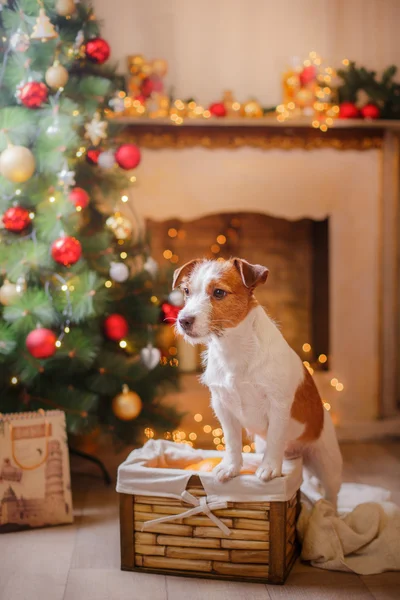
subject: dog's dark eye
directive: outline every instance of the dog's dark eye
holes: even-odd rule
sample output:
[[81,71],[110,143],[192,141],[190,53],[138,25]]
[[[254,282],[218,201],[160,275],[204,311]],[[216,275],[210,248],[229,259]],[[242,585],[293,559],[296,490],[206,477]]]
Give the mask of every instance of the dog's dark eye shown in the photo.
[[185,296],[188,296],[189,294],[189,290],[186,286],[184,289],[183,287],[183,292]]
[[213,293],[213,296],[217,299],[222,299],[226,297],[227,293],[227,292],[221,289],[215,289]]

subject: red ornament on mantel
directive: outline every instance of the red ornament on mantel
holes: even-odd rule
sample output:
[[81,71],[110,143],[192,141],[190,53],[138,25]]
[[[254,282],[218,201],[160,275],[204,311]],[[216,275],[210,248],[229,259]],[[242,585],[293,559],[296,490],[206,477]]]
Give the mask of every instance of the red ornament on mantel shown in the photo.
[[361,108],[361,114],[364,119],[376,119],[380,118],[380,111],[379,107],[374,104],[370,103],[368,104],[367,104]]
[[31,221],[30,212],[26,209],[18,206],[16,207],[11,207],[7,209],[2,218],[3,223],[6,230],[16,233],[18,233],[24,230],[30,225]]
[[87,58],[91,61],[95,63],[100,65],[106,62],[110,56],[111,50],[109,44],[103,39],[98,37],[90,40],[86,43],[85,52]]
[[140,150],[136,145],[132,144],[122,144],[116,151],[114,156],[115,160],[119,166],[125,170],[130,170],[136,168],[139,164],[141,160],[141,154]]
[[88,194],[84,189],[79,187],[74,187],[70,192],[69,196],[69,200],[73,203],[75,207],[85,208],[87,207],[89,203],[89,199],[90,199]]
[[17,94],[20,102],[25,106],[32,109],[40,108],[44,102],[46,102],[48,95],[48,89],[45,84],[41,82],[32,81],[26,83],[20,87]]
[[87,151],[86,156],[87,161],[89,164],[96,165],[98,164],[98,158],[102,151],[100,149],[96,148],[92,148]]
[[53,258],[56,262],[65,266],[69,266],[76,263],[80,259],[82,252],[81,244],[76,238],[68,236],[58,238],[54,241],[51,247],[51,254]]
[[339,118],[349,119],[354,118],[359,118],[360,114],[359,110],[355,104],[351,102],[344,102],[340,104],[339,109]]
[[103,325],[105,334],[108,339],[115,341],[120,341],[127,335],[129,330],[129,326],[127,320],[120,314],[115,313],[108,316],[104,321]]
[[141,94],[146,98],[150,97],[153,92],[162,93],[163,89],[163,83],[162,79],[156,76],[152,76],[152,77],[144,79],[140,87]]
[[224,103],[220,102],[215,102],[217,103],[214,103],[209,106],[209,110],[212,115],[218,117],[225,117],[227,113]]
[[32,356],[38,359],[43,359],[48,358],[54,355],[56,351],[56,344],[57,338],[53,331],[45,328],[37,328],[29,333],[26,339],[26,348]]

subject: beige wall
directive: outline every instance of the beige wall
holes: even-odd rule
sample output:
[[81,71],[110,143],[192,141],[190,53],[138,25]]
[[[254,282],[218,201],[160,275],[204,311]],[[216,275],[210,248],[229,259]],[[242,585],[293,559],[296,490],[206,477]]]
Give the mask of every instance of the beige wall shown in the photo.
[[280,101],[280,74],[285,67],[288,57],[295,55],[305,57],[313,48],[333,64],[338,64],[343,57],[354,59],[371,68],[380,69],[391,63],[400,64],[400,46],[398,38],[398,29],[400,22],[400,0],[114,0],[94,0],[97,16],[104,21],[103,35],[111,43],[112,57],[120,62],[120,71],[125,72],[126,56],[131,53],[144,53],[148,58],[163,57],[171,64],[167,82],[174,86],[177,97],[186,98],[192,96],[201,102],[208,103],[219,98],[223,89],[233,89],[239,101],[255,95],[264,105],[274,104]]

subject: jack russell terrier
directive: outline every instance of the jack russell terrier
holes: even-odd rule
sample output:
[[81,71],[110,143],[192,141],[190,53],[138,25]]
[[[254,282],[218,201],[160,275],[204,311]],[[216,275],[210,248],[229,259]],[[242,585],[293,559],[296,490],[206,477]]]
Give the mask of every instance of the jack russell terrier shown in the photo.
[[174,272],[173,289],[180,287],[185,297],[185,305],[179,314],[176,327],[178,332],[191,344],[204,343],[207,347],[204,357],[205,371],[201,380],[211,390],[211,404],[224,432],[226,449],[224,458],[215,469],[215,475],[221,481],[226,481],[238,475],[242,465],[242,427],[255,436],[256,450],[264,455],[256,474],[259,479],[265,481],[281,476],[283,459],[302,455],[308,474],[317,476],[323,486],[326,498],[336,507],[337,496],[341,483],[342,459],[332,420],[324,407],[312,377],[253,294],[255,287],[266,282],[268,269],[260,265],[253,265],[242,259],[235,258],[225,261],[194,259]]

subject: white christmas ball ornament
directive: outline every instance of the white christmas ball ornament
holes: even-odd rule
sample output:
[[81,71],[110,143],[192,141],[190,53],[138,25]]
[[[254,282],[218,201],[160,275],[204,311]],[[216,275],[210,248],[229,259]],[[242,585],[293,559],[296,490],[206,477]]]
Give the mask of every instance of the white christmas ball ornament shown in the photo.
[[184,298],[183,294],[180,289],[175,289],[169,294],[168,299],[169,303],[174,306],[176,307],[180,307],[184,305]]
[[102,168],[106,170],[112,169],[116,163],[115,164],[114,152],[109,150],[101,153],[98,158],[98,165]]
[[27,51],[30,45],[30,39],[28,34],[19,27],[16,32],[10,36],[10,45],[11,49],[17,52],[23,52]]
[[143,266],[144,270],[145,270],[154,278],[156,277],[159,269],[158,263],[152,257],[148,257]]
[[129,269],[126,264],[122,263],[120,263],[112,262],[110,268],[109,274],[110,274],[111,279],[117,282],[123,282],[127,280],[129,276]]
[[69,76],[68,72],[63,65],[56,62],[48,68],[45,74],[45,80],[48,86],[52,89],[57,90],[60,88],[65,86],[68,81]]

